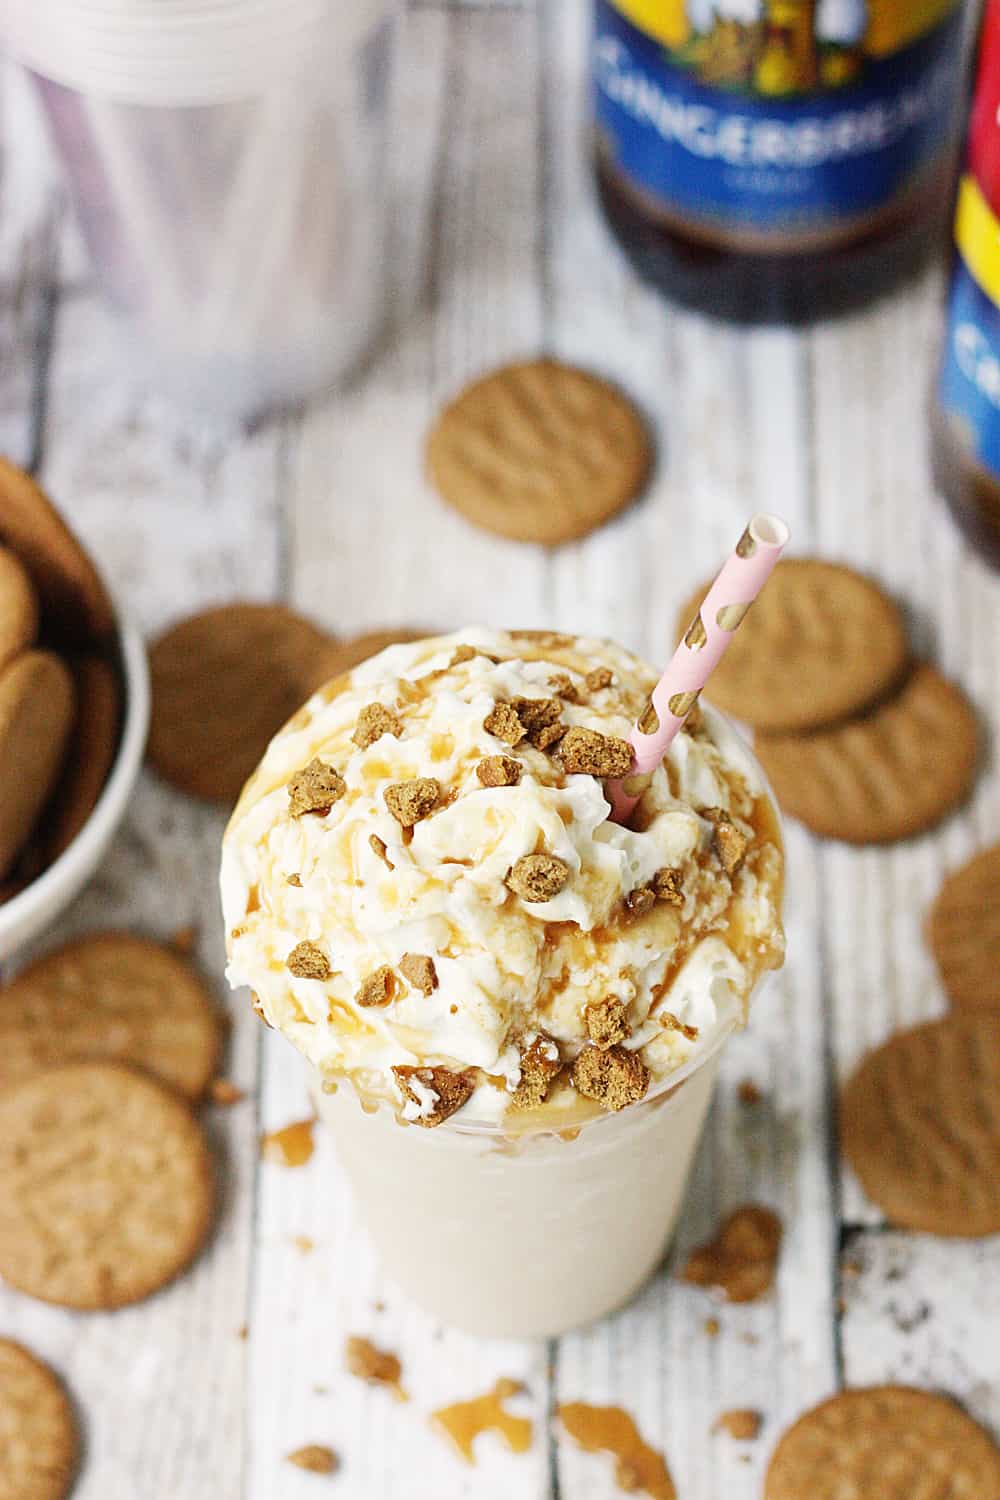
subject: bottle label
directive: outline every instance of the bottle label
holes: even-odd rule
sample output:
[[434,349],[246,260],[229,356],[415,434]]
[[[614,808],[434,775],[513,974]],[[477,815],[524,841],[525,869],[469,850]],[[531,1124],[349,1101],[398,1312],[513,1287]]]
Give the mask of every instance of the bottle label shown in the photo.
[[951,289],[939,397],[954,433],[969,454],[1000,476],[1000,0],[989,0],[983,26],[978,76],[971,118],[967,162],[958,193],[955,224],[956,266]]
[[821,248],[876,225],[927,186],[935,171],[946,172],[960,70],[961,0],[596,0],[593,54],[594,105],[599,148],[624,188],[649,215],[712,243],[771,253]]

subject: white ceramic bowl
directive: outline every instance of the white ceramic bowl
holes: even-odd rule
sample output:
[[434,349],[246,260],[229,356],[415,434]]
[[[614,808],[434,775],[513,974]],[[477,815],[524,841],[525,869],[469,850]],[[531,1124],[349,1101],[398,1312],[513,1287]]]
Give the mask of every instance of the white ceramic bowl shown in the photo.
[[124,815],[142,763],[149,723],[150,689],[147,655],[142,636],[119,611],[117,615],[121,664],[124,680],[124,698],[122,731],[116,758],[101,796],[80,832],[56,861],[19,894],[0,906],[0,962],[6,959],[43,930],[67,907],[94,873]]

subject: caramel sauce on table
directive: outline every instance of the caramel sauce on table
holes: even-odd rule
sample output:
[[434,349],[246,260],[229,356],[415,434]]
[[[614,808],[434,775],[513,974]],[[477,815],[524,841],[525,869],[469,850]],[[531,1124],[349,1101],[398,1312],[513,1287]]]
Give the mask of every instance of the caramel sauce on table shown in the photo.
[[290,1124],[282,1129],[262,1136],[260,1143],[260,1152],[262,1159],[287,1167],[296,1167],[304,1165],[310,1160],[314,1150],[313,1132],[315,1121],[312,1117]]
[[480,1397],[441,1408],[432,1413],[431,1424],[448,1439],[462,1459],[471,1464],[475,1464],[474,1441],[482,1433],[494,1430],[514,1453],[524,1453],[530,1448],[533,1435],[532,1422],[528,1419],[512,1415],[504,1409],[503,1402],[525,1389],[521,1383],[508,1378],[500,1378],[492,1391]]
[[621,1489],[629,1493],[643,1493],[655,1500],[677,1500],[677,1492],[663,1455],[644,1442],[633,1419],[621,1408],[592,1406],[585,1403],[570,1403],[558,1406],[558,1415],[568,1435],[586,1452],[608,1452],[615,1458],[615,1480]]

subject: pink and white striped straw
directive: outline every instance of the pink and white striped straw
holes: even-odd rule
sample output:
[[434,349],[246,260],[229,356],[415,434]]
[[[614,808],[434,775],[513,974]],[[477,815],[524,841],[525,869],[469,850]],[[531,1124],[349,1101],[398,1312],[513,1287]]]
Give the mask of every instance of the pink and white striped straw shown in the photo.
[[635,752],[632,772],[623,779],[609,782],[606,789],[612,808],[611,820],[626,825],[642,792],[644,780],[655,770],[687,717],[750,607],[766,583],[790,536],[788,525],[776,515],[758,513],[750,521],[735,548],[717,576],[656,687],[647,706],[628,738]]

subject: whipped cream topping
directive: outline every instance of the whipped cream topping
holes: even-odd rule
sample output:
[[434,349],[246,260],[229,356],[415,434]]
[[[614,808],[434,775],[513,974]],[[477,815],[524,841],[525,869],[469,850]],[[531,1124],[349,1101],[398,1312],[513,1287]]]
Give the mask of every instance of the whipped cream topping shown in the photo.
[[[737,1020],[760,971],[781,963],[781,851],[756,764],[719,716],[706,713],[694,732],[682,731],[645,791],[630,830],[613,824],[600,778],[563,769],[557,743],[539,750],[527,738],[512,746],[483,726],[497,703],[559,697],[561,723],[624,738],[644,706],[656,674],[626,651],[600,640],[473,629],[389,649],[318,692],[273,740],[231,819],[223,847],[222,891],[231,984],[251,987],[263,1014],[331,1081],[348,1075],[362,1093],[394,1099],[408,1119],[433,1109],[433,1080],[417,1078],[404,1098],[391,1070],[397,1065],[477,1070],[477,1085],[461,1112],[474,1119],[499,1119],[519,1086],[523,1051],[540,1034],[570,1063],[588,1042],[586,1007],[616,997],[626,1008],[630,1033],[621,1045],[638,1053],[655,1080],[669,1074]],[[316,757],[343,777],[343,791],[329,807],[294,816],[287,783]],[[557,858],[568,871],[564,886],[546,899],[529,901],[506,883],[519,859],[541,853]],[[441,792],[434,809],[406,829],[385,802],[388,787],[433,778]],[[728,874],[712,843],[719,809],[730,816],[749,844],[740,868]],[[302,942],[314,944],[328,960],[328,977],[303,977],[288,970],[287,957]],[[516,785],[485,786],[476,771],[482,759],[503,755],[519,763]],[[380,704],[398,725],[366,745],[358,716]],[[678,873],[675,900],[635,901],[664,869]],[[383,968],[391,971],[387,1004],[363,1004],[365,982]],[[404,978],[408,955],[432,960],[433,988]]]

